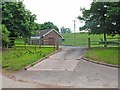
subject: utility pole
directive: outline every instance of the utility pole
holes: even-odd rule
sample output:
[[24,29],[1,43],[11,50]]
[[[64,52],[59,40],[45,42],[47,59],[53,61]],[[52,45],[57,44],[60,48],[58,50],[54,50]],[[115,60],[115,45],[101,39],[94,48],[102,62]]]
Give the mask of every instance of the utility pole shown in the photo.
[[76,20],[73,20],[74,24],[74,46],[75,44],[75,34],[76,24]]

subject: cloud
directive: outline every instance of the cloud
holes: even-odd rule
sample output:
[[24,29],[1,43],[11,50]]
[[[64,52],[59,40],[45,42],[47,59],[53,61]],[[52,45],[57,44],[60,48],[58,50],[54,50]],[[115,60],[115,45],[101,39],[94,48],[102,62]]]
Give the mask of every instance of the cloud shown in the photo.
[[[59,28],[63,26],[73,29],[73,21],[71,21],[77,17],[77,16],[81,14],[80,9],[80,7],[84,7],[88,8],[90,7],[89,5],[91,2],[91,0],[24,0],[24,3],[27,9],[29,9],[32,13],[37,15],[37,21],[35,22],[42,23],[49,21],[53,22],[53,23],[59,27]],[[77,31],[79,27],[80,26],[77,26]]]

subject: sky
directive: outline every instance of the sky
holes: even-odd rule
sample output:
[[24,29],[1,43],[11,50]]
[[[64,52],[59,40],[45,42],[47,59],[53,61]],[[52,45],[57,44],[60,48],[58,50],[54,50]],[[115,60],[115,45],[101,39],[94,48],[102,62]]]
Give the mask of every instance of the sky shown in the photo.
[[47,22],[49,21],[54,23],[59,29],[63,26],[66,28],[70,28],[73,32],[74,28],[74,24],[73,20],[76,20],[76,27],[75,32],[79,32],[79,27],[85,24],[81,22],[76,18],[80,15],[81,15],[80,8],[81,7],[86,7],[84,8],[89,9],[90,5],[92,1],[93,0],[24,0],[24,2],[23,2],[25,5],[26,9],[30,10],[32,13],[33,14],[37,15],[37,19],[36,22],[40,24],[44,24],[42,23]]

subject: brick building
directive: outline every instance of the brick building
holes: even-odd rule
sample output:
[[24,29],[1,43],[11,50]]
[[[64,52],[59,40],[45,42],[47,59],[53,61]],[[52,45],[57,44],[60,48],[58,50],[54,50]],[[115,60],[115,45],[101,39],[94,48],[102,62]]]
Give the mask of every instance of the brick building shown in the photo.
[[45,45],[55,45],[58,41],[59,45],[62,45],[62,42],[63,36],[58,32],[54,29],[48,29],[46,30],[41,30],[39,31],[39,35],[35,37],[31,37],[31,41],[30,42],[31,44],[35,44],[40,45],[38,44]]

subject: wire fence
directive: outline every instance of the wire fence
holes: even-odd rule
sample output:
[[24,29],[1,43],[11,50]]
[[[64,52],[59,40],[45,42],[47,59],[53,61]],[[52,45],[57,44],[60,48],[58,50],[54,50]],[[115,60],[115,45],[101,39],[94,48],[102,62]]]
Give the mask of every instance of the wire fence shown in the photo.
[[62,42],[63,47],[64,46],[78,46],[87,47],[88,45],[87,40],[83,41],[80,39],[73,39],[69,38],[71,39],[68,38],[66,39]]

